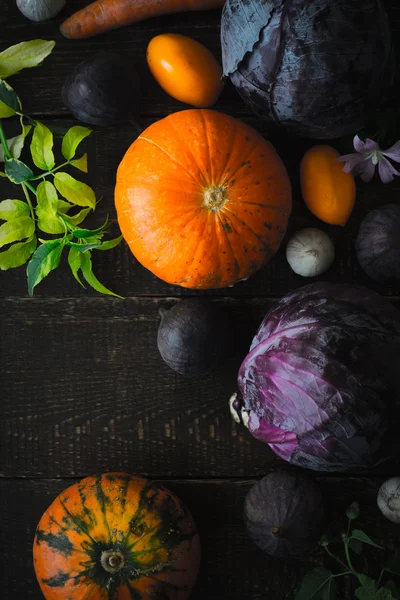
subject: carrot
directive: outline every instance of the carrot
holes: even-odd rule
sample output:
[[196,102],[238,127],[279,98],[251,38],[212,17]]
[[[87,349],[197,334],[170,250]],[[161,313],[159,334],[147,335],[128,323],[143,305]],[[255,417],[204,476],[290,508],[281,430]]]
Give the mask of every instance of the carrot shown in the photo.
[[87,38],[149,18],[179,12],[206,10],[223,7],[225,0],[96,0],[96,1],[77,12],[63,22],[60,28],[62,34],[68,38]]

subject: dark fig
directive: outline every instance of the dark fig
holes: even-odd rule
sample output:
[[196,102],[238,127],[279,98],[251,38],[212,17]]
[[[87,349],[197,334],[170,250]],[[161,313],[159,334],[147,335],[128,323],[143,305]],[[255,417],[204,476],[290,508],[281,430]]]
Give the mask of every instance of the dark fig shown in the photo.
[[391,203],[371,211],[367,215],[362,222],[356,240],[356,251],[358,260],[362,268],[373,280],[382,282],[392,280],[400,280],[400,204]]
[[124,122],[131,122],[137,125],[137,116],[139,111],[140,93],[139,78],[132,64],[120,56],[112,52],[102,52],[77,65],[64,82],[62,89],[62,99],[65,105],[77,119],[86,124],[99,125],[113,125]]
[[194,375],[203,373],[222,362],[233,351],[233,327],[226,315],[214,305],[196,300],[183,300],[168,310],[160,309],[161,321],[158,330],[157,345],[162,358],[170,368],[182,375]]
[[306,476],[291,472],[277,471],[263,478],[251,488],[246,497],[244,507],[244,518],[248,533],[253,542],[266,553],[280,558],[302,558],[311,552],[315,547],[318,540],[323,532],[324,522],[324,512],[321,493],[317,484]]

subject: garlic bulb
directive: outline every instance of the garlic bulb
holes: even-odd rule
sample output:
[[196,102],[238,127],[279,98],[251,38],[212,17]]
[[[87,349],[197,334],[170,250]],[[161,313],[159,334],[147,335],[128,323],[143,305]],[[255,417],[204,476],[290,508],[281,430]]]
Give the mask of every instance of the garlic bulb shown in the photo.
[[62,10],[66,3],[66,0],[16,0],[17,7],[24,16],[32,21],[46,21],[56,16]]
[[384,516],[391,521],[395,523],[400,523],[400,477],[394,477],[383,483],[378,492],[377,503],[379,508]]
[[289,240],[286,251],[286,257],[290,266],[295,273],[304,277],[312,277],[320,275],[330,268],[334,260],[335,255],[334,246],[329,236],[322,231],[314,228],[307,228],[299,231]]

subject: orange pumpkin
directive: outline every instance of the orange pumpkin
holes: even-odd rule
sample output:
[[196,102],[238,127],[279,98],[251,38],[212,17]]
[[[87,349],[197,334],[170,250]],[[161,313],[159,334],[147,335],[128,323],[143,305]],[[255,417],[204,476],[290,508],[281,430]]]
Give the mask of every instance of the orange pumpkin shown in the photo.
[[46,600],[151,600],[158,598],[168,600],[187,600],[196,579],[199,566],[200,552],[199,537],[194,523],[187,509],[174,494],[160,485],[141,478],[121,473],[110,473],[97,477],[89,477],[70,487],[60,494],[44,514],[39,523],[35,537],[33,550],[35,573]]
[[272,145],[250,127],[238,120],[212,110],[191,109],[173,114],[153,124],[143,132],[127,151],[118,169],[115,200],[119,224],[124,237],[139,262],[157,276],[169,283],[189,288],[205,289],[226,287],[246,278],[264,265],[277,251],[284,235],[291,210],[291,189],[286,169]]

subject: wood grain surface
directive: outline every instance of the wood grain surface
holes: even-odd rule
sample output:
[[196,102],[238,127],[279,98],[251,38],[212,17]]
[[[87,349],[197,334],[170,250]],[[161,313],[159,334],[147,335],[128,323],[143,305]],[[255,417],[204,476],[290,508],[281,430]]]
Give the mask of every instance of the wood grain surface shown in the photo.
[[[4,570],[1,600],[42,598],[33,573],[31,550],[34,531],[39,518],[58,493],[74,481],[89,474],[117,470],[162,480],[188,504],[198,525],[203,545],[203,564],[193,600],[292,600],[304,572],[323,559],[318,550],[308,563],[292,564],[267,558],[248,540],[242,518],[244,496],[256,479],[277,467],[288,468],[264,445],[231,420],[226,402],[236,387],[237,371],[260,321],[273,301],[307,282],[290,270],[285,257],[286,240],[301,227],[316,226],[330,234],[337,250],[334,266],[320,280],[353,282],[370,287],[391,299],[400,308],[400,284],[375,285],[360,269],[355,256],[354,241],[361,219],[370,209],[400,198],[400,178],[387,187],[378,182],[357,185],[357,203],[346,228],[324,225],[307,211],[299,191],[299,163],[304,151],[315,142],[272,131],[251,113],[228,81],[215,109],[237,116],[270,138],[287,166],[293,186],[293,213],[286,238],[273,261],[250,279],[230,289],[195,292],[163,283],[137,263],[125,244],[94,256],[94,270],[101,281],[127,300],[100,297],[92,290],[79,287],[64,264],[37,287],[33,300],[27,297],[25,268],[0,273],[0,510],[3,517],[0,539]],[[32,23],[23,18],[13,0],[0,0],[0,51],[17,42],[36,38],[57,40],[55,51],[40,68],[23,72],[10,81],[21,98],[25,111],[50,126],[65,129],[75,123],[62,103],[60,92],[64,79],[76,64],[102,50],[114,50],[130,58],[139,71],[143,89],[141,126],[145,128],[155,120],[188,107],[167,96],[150,76],[145,61],[146,45],[154,35],[168,31],[182,33],[200,40],[220,58],[219,11],[157,18],[85,41],[66,40],[58,33],[58,23],[88,2],[84,0],[69,0],[59,18],[47,23]],[[226,365],[202,377],[184,378],[171,371],[162,361],[155,346],[160,308],[195,295],[207,296],[230,313],[236,337],[234,352]],[[358,525],[395,547],[399,541],[399,530],[383,518],[376,507],[376,491],[387,475],[397,474],[391,464],[368,479],[357,479],[357,474],[319,479],[326,499],[328,528],[337,534],[345,524],[342,512],[351,501],[358,499],[363,507]],[[90,224],[99,226],[109,214],[112,234],[118,233],[113,200],[116,167],[137,134],[131,125],[96,129],[81,147],[90,154],[88,182],[102,199]],[[400,50],[400,7],[397,0],[385,0],[398,46]],[[1,199],[15,196],[15,188],[0,179]],[[342,152],[351,150],[351,139],[333,143]],[[342,589],[341,600],[353,597],[350,589]]]
[[[200,533],[202,544],[202,562],[199,580],[192,597],[193,600],[216,600],[240,598],[244,600],[292,600],[304,573],[323,562],[323,550],[317,550],[307,561],[291,563],[266,556],[251,543],[247,536],[242,516],[244,499],[254,480],[233,481],[221,480],[163,480],[164,484],[177,494],[190,508]],[[35,528],[43,511],[65,487],[73,484],[75,480],[43,479],[3,480],[0,507],[3,520],[0,536],[7,562],[5,589],[9,591],[7,598],[25,598],[40,600],[41,594],[33,574],[31,564],[31,550]],[[337,536],[347,525],[345,509],[351,502],[358,500],[363,508],[356,527],[365,529],[378,540],[383,539],[388,547],[396,547],[399,542],[399,530],[394,528],[380,513],[376,505],[376,493],[382,480],[350,478],[345,480],[334,478],[320,478],[319,482],[323,493],[329,526],[327,532],[332,537]],[[340,553],[340,544],[333,549]],[[342,594],[347,590],[345,585]]]

